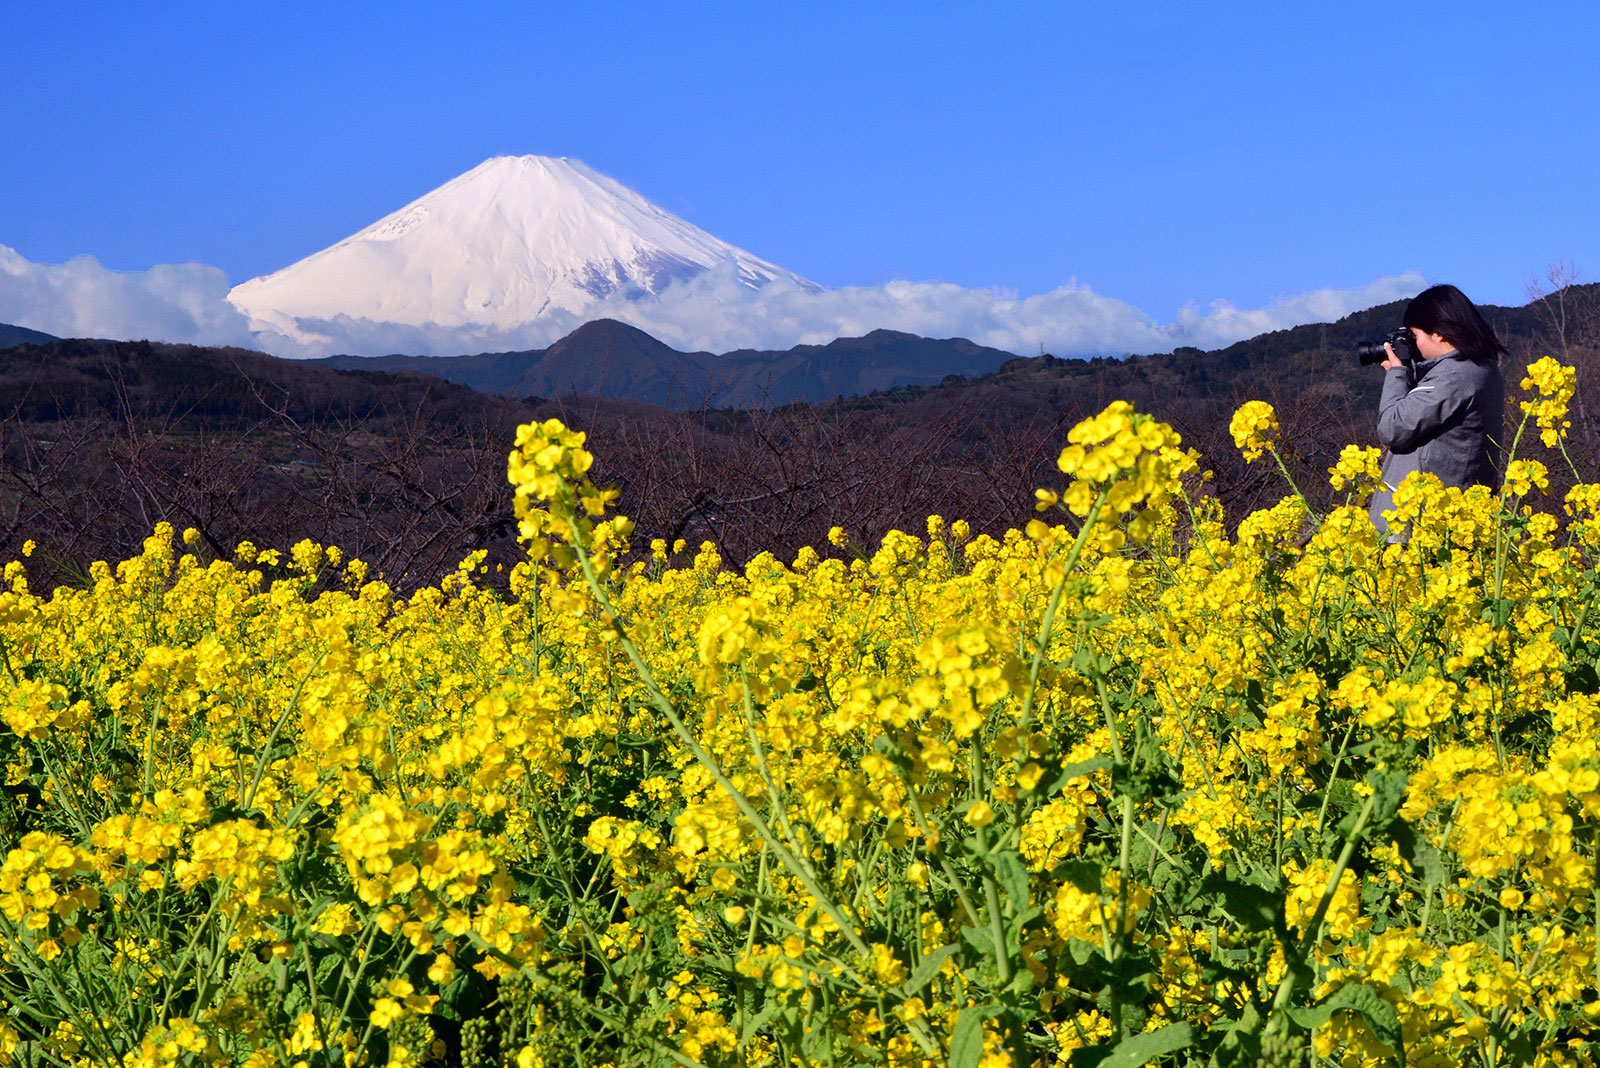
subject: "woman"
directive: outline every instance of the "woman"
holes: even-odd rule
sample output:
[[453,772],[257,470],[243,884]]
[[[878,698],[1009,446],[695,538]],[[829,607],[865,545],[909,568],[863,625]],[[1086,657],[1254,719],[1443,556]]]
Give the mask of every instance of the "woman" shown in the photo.
[[1381,513],[1393,508],[1392,494],[1407,474],[1418,470],[1436,475],[1446,486],[1465,487],[1479,483],[1498,489],[1501,475],[1501,444],[1504,392],[1498,361],[1505,349],[1475,305],[1453,285],[1435,285],[1409,302],[1402,323],[1411,332],[1418,359],[1404,362],[1387,343],[1383,367],[1387,371],[1379,406],[1378,437],[1387,452],[1382,471],[1382,484],[1372,499],[1371,516],[1381,535],[1392,541],[1404,540],[1402,532],[1389,533]]

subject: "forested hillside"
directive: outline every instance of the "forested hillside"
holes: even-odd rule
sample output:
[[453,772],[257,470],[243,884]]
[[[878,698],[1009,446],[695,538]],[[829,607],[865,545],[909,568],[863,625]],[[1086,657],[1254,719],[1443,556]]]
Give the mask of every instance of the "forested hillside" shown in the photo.
[[[1032,489],[1052,483],[1067,428],[1116,398],[1171,423],[1216,473],[1211,485],[1236,517],[1278,498],[1282,484],[1264,464],[1244,465],[1228,433],[1228,417],[1247,398],[1272,402],[1286,431],[1284,459],[1309,496],[1326,495],[1326,470],[1346,442],[1370,444],[1381,371],[1356,365],[1351,348],[1396,326],[1403,306],[1395,303],[1327,324],[1271,333],[1211,353],[1194,350],[1116,360],[1013,359],[993,373],[817,405],[672,411],[641,402],[574,395],[551,399],[483,394],[429,375],[344,370],[234,349],[74,340],[0,350],[0,556],[15,558],[30,538],[39,544],[32,572],[42,581],[77,581],[90,561],[133,554],[156,521],[197,529],[211,553],[226,555],[242,540],[285,547],[307,537],[342,546],[403,586],[428,581],[477,548],[501,564],[517,559],[504,463],[517,424],[555,416],[588,432],[600,479],[621,489],[621,509],[637,520],[640,546],[653,537],[717,542],[731,564],[764,549],[790,554],[841,525],[864,545],[892,528],[919,529],[928,514],[967,519],[977,531],[998,532],[1032,517]],[[1571,451],[1590,471],[1600,471],[1600,419],[1586,393],[1597,377],[1597,287],[1580,287],[1523,308],[1487,309],[1512,352],[1503,369],[1514,400],[1522,366],[1539,355],[1554,354],[1579,368]]]

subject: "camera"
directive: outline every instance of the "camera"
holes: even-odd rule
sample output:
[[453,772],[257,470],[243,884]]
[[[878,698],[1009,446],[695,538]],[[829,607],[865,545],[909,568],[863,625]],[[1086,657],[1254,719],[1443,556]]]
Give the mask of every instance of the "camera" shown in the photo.
[[1396,356],[1404,363],[1415,363],[1420,357],[1410,330],[1406,328],[1399,328],[1389,333],[1381,341],[1357,344],[1356,353],[1359,364],[1363,366],[1381,362],[1388,357],[1383,346],[1387,343],[1392,346]]

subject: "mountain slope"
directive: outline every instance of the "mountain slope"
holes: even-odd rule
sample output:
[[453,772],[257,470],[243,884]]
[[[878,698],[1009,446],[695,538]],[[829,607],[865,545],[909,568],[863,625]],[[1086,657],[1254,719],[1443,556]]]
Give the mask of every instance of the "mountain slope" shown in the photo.
[[52,335],[28,328],[10,324],[0,323],[0,350],[24,344],[42,345],[59,340]]
[[578,313],[607,296],[656,293],[671,283],[731,263],[739,280],[754,287],[780,278],[812,288],[809,282],[710,235],[578,161],[565,158],[522,156],[493,158],[351,236],[280,271],[242,283],[231,291],[228,299],[256,323],[304,340],[315,336],[316,321],[345,317],[412,326],[517,328],[555,311]]
[[721,355],[676,350],[633,326],[602,318],[582,326],[546,349],[452,357],[387,356],[383,357],[334,356],[325,362],[342,369],[422,372],[482,390],[524,396],[588,395],[639,400],[677,409],[700,407],[760,407],[804,401],[821,401],[903,386],[936,384],[948,376],[981,374],[998,368],[1014,355],[961,339],[929,339],[888,330],[780,351],[740,350]]

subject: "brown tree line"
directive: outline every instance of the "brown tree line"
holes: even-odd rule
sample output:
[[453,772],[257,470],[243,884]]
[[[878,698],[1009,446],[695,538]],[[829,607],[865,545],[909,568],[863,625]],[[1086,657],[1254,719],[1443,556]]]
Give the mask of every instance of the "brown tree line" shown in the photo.
[[[1297,481],[1320,506],[1330,502],[1326,474],[1344,443],[1374,444],[1376,370],[1367,392],[1266,366],[1185,390],[1169,369],[1145,383],[1137,368],[1120,367],[1118,379],[1081,373],[1052,377],[1049,364],[1029,364],[1026,380],[999,376],[903,397],[740,411],[669,412],[640,403],[576,397],[553,400],[497,398],[419,376],[370,375],[311,368],[242,352],[139,344],[71,342],[0,352],[0,559],[17,559],[29,539],[38,545],[28,567],[37,588],[84,581],[89,563],[134,555],[158,521],[199,531],[203,555],[230,558],[241,541],[285,549],[304,538],[340,547],[402,590],[435,581],[475,549],[504,566],[519,559],[504,464],[518,424],[554,416],[589,432],[598,480],[620,488],[619,508],[635,519],[640,550],[653,538],[715,543],[734,567],[765,549],[789,560],[805,544],[826,552],[829,528],[842,526],[858,545],[871,545],[891,528],[920,532],[929,514],[966,519],[976,532],[1000,533],[1033,517],[1033,489],[1059,483],[1055,460],[1071,426],[1119,396],[1173,424],[1215,474],[1209,486],[1236,520],[1288,492],[1274,466],[1242,462],[1227,431],[1230,414],[1247,398],[1273,402],[1285,431],[1282,453]],[[1508,424],[1519,418],[1516,387],[1528,362],[1551,353],[1579,368],[1570,450],[1589,478],[1600,479],[1600,409],[1588,394],[1600,380],[1600,305],[1568,275],[1553,273],[1529,304],[1548,324],[1540,335],[1516,338],[1502,369],[1509,387]],[[1566,483],[1565,462],[1533,440],[1523,447]]]

